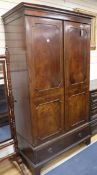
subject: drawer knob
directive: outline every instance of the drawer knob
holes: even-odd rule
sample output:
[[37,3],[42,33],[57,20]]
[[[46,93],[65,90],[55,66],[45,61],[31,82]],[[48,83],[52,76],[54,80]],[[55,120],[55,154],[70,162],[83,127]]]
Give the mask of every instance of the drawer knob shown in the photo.
[[49,154],[50,153],[53,153],[53,151],[51,147],[48,149]]
[[80,133],[77,135],[81,138],[82,137],[82,133]]

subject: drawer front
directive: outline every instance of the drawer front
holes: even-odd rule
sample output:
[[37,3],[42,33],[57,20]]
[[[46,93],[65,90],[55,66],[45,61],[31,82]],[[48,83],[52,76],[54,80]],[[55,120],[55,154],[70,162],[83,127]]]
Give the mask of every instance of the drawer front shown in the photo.
[[96,119],[97,119],[97,114],[93,115],[91,113],[91,116],[90,121],[92,121]]
[[97,102],[97,91],[91,91],[90,94],[90,98],[91,102]]
[[91,95],[92,96],[97,96],[97,90],[94,90],[90,91]]
[[90,94],[90,114],[91,120],[95,119],[97,116],[97,90],[93,90],[95,91],[91,91]]
[[39,150],[37,152],[37,159],[38,163],[45,160],[50,158],[58,153],[62,152],[63,151],[61,150],[66,151],[64,150],[70,147],[72,147],[72,145],[78,143],[76,142],[80,142],[86,138],[90,135],[90,131],[89,127],[87,127],[78,131],[65,136],[64,137],[59,139],[58,141],[51,144],[47,146],[43,147]]
[[95,123],[91,124],[91,134],[93,135],[97,134],[97,120]]
[[92,103],[91,106],[91,110],[93,110],[97,109],[97,103]]
[[90,113],[90,115],[95,117],[97,114],[97,109],[93,110],[91,110]]

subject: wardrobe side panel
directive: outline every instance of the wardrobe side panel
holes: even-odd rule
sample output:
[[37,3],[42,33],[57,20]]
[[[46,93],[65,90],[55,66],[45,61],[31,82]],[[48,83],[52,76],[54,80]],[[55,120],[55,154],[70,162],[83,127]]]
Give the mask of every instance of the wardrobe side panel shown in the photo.
[[11,16],[11,20],[9,17],[9,22],[5,23],[5,30],[6,40],[6,44],[8,48],[10,56],[10,62],[11,74],[12,90],[14,98],[14,107],[15,113],[16,127],[17,133],[25,139],[29,141],[28,142],[32,144],[31,122],[30,113],[29,91],[29,87],[28,72],[26,58],[26,53],[25,34],[24,19],[22,16],[15,19],[13,14],[13,20]]

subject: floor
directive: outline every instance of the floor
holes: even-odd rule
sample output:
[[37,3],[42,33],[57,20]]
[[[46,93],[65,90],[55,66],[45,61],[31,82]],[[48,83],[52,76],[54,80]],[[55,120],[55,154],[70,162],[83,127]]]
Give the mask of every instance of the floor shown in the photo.
[[[16,163],[13,163],[8,160],[3,161],[0,165],[0,175],[21,175],[20,171]],[[46,166],[45,167],[42,171],[44,171],[58,162],[66,158],[67,158],[73,154],[77,152],[75,151],[77,151],[84,147],[86,145],[83,144],[81,144],[77,146],[72,149],[71,149],[57,158],[58,159],[54,160],[51,162]],[[92,142],[97,140],[97,135],[96,135],[94,137],[93,135],[91,142],[92,140]],[[29,175],[33,175],[32,174],[27,168],[27,170],[29,174]]]

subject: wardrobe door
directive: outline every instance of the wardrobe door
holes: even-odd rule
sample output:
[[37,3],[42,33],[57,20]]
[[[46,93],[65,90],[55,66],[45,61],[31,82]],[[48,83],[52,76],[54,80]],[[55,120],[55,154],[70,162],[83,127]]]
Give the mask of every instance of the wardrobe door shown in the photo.
[[65,71],[64,69],[65,81],[66,82],[65,86],[66,100],[65,104],[66,108],[65,107],[66,122],[67,130],[72,129],[81,125],[87,122],[88,120],[88,111],[89,91],[89,67],[90,61],[89,57],[90,43],[90,26],[86,24],[82,24],[74,22],[64,22],[64,49],[65,47],[64,53],[64,57]]
[[43,142],[61,134],[64,130],[64,99],[63,78],[63,39],[62,22],[58,20],[47,19],[43,18],[36,18],[28,17],[26,18],[27,30],[28,30],[27,34],[28,44],[26,45],[30,46],[27,48],[29,55],[28,60],[29,68],[30,90],[32,117],[32,122],[33,136],[34,144],[42,143]]

